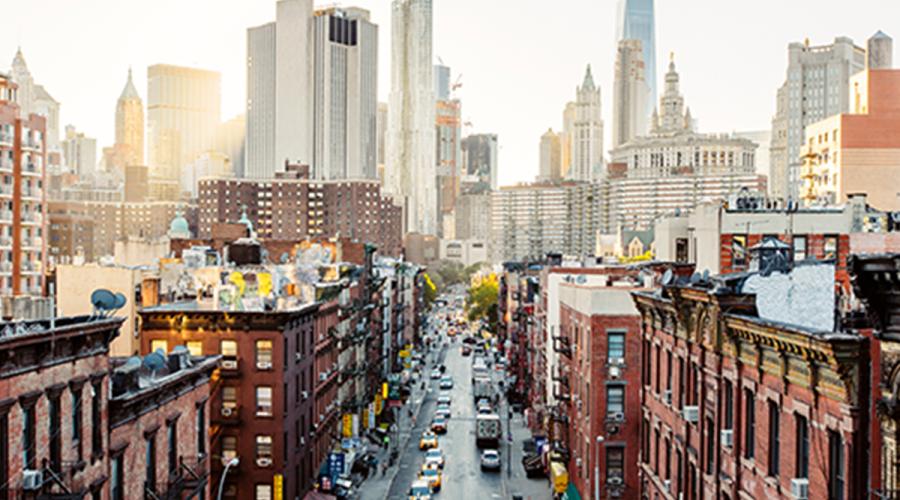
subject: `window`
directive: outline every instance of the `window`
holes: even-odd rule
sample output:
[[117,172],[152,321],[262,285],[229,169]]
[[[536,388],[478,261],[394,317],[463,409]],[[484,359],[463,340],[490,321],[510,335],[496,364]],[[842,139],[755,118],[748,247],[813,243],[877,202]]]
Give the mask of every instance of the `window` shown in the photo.
[[745,422],[744,457],[750,459],[754,458],[755,436],[755,408],[754,393],[749,389],[745,389]]
[[185,344],[191,356],[199,357],[203,355],[203,348],[202,341],[189,341]]
[[795,414],[796,437],[795,444],[796,448],[795,457],[795,478],[808,478],[809,470],[809,432],[807,420],[803,415]]
[[168,453],[168,471],[171,478],[178,469],[178,446],[177,442],[178,438],[177,429],[177,418],[168,423],[167,431]]
[[124,466],[124,455],[118,455],[111,460],[110,471],[111,476],[110,481],[110,500],[124,500],[124,474],[123,470]]
[[669,393],[669,397],[671,398],[672,380],[672,370],[673,358],[672,351],[666,350],[666,389]]
[[[71,417],[73,447],[76,449],[76,454],[78,461],[82,461],[82,447],[81,443],[82,439],[82,392],[81,387],[72,390],[72,413]],[[0,500],[4,497],[0,496]]]
[[206,425],[206,417],[205,413],[206,403],[204,402],[197,405],[196,416],[197,448],[198,455],[202,456],[206,454],[206,442],[207,438]]
[[617,414],[624,414],[624,386],[620,385],[608,385],[606,397],[607,399],[607,419],[615,419]]
[[742,267],[747,265],[747,235],[734,235],[732,238],[732,259],[733,267]]
[[102,395],[102,381],[92,382],[91,389],[92,387],[91,415],[92,419],[92,458],[100,458],[103,454],[103,447],[102,434],[103,430],[102,423],[101,407]]
[[768,470],[769,476],[777,477],[779,474],[780,448],[780,411],[777,405],[774,401],[768,401],[769,425],[769,443]]
[[681,408],[685,405],[684,396],[685,398],[686,376],[686,364],[684,360],[679,357],[678,360],[678,374],[679,378],[678,385],[678,404]]
[[641,455],[644,463],[649,465],[650,453],[650,424],[649,420],[645,418],[643,421],[643,429],[642,427],[643,434]]
[[650,361],[649,359],[651,351],[650,350],[650,341],[645,339],[642,343],[642,384],[645,386],[649,386],[650,382]]
[[661,385],[661,372],[660,368],[661,356],[661,348],[658,344],[655,348],[655,359],[653,360],[654,364],[655,376],[655,386],[654,388],[656,393],[659,394]]
[[260,386],[256,388],[256,416],[272,416],[272,388],[267,386]]
[[220,344],[220,352],[222,356],[229,357],[237,357],[238,352],[237,346],[237,342],[233,340],[222,340]]
[[665,479],[670,481],[671,477],[671,442],[670,438],[666,438],[665,441],[664,457],[665,463]]
[[827,235],[824,239],[824,249],[823,260],[836,260],[838,255],[838,236],[834,235]]
[[794,261],[804,261],[807,257],[807,238],[804,236],[793,236],[793,243]]
[[256,456],[257,460],[262,459],[267,459],[271,460],[272,454],[272,449],[273,441],[271,435],[256,435]]
[[723,421],[724,429],[733,429],[733,389],[732,384],[729,380],[725,380],[723,384],[724,414]]
[[237,406],[237,388],[233,386],[223,386],[222,391],[222,408],[228,408],[235,409]]
[[272,370],[272,340],[256,340],[256,368],[259,370]]
[[154,492],[156,492],[156,437],[155,432],[145,438],[145,476],[146,486]]
[[272,500],[272,486],[268,484],[257,484],[255,490],[255,500]]
[[608,362],[611,363],[622,362],[619,360],[624,360],[625,354],[625,336],[624,332],[611,332],[608,336]]
[[223,436],[221,442],[221,454],[224,464],[233,459],[237,456],[237,436]]
[[707,443],[706,452],[706,474],[710,475],[713,474],[715,459],[715,438],[716,430],[712,418],[706,417],[706,424]]
[[676,249],[676,263],[688,263],[688,240],[685,238],[677,238],[675,243]]
[[659,475],[660,465],[660,433],[659,429],[654,429],[654,451],[653,468],[655,472]]
[[62,448],[60,395],[56,393],[49,397],[49,444],[50,466],[53,471],[57,472],[61,472]]
[[36,456],[35,413],[34,402],[31,405],[23,409],[22,413],[23,431],[23,439],[22,443],[23,457],[23,463],[26,469],[36,469]]
[[844,496],[844,476],[843,441],[839,433],[830,429],[828,432],[829,448],[829,500],[843,500]]
[[681,491],[683,488],[683,472],[682,455],[680,451],[676,450],[675,454],[676,464],[676,472],[675,491]]
[[151,352],[155,352],[161,349],[164,353],[168,353],[168,341],[165,339],[153,339],[151,341],[150,348]]
[[606,449],[606,477],[609,478],[613,477],[624,478],[624,446],[608,446]]

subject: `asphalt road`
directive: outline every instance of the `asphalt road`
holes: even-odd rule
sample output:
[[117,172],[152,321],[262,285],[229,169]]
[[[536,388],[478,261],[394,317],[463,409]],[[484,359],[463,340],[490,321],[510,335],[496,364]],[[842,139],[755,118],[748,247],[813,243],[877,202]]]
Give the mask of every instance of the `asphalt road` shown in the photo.
[[[501,447],[501,456],[504,462],[501,472],[482,472],[480,468],[480,452],[475,443],[475,410],[471,382],[471,357],[463,357],[460,350],[461,342],[451,343],[443,357],[447,369],[446,373],[453,377],[454,386],[450,393],[452,397],[451,409],[452,413],[447,434],[439,435],[439,445],[443,452],[445,460],[441,491],[435,495],[436,498],[477,500],[497,498],[504,498],[507,456],[505,442]],[[399,464],[399,471],[392,484],[387,498],[391,500],[406,500],[409,487],[415,480],[424,460],[424,452],[418,450],[419,437],[429,427],[436,408],[436,401],[441,392],[438,388],[438,381],[429,380],[430,388],[421,407],[412,436]],[[498,412],[504,420],[504,435],[506,431],[505,407]]]

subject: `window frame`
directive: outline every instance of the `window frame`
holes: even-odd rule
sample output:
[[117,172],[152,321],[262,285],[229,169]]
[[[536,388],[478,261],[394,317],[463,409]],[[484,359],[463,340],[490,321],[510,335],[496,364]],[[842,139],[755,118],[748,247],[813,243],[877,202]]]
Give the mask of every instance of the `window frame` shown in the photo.
[[[624,415],[625,411],[625,385],[621,383],[607,383],[606,388],[606,417],[608,420],[612,420],[615,413],[620,413]],[[616,392],[620,392],[620,396],[617,395],[615,399],[620,402],[613,403],[613,394]],[[620,409],[616,409],[617,406]]]
[[[256,417],[272,417],[274,414],[274,390],[272,386],[260,385],[255,387],[256,411]],[[265,409],[266,407],[261,404],[261,391],[269,391],[268,399],[267,412]]]
[[751,460],[754,459],[755,453],[755,393],[749,388],[744,388],[744,440],[743,444],[744,450],[744,458]]
[[[625,445],[609,445],[605,447],[605,475],[607,479],[614,477],[625,478]],[[619,459],[616,458],[615,454],[619,454]]]
[[768,476],[778,478],[780,471],[780,409],[775,401],[769,399],[768,404],[768,462]]
[[[624,363],[625,359],[626,349],[625,341],[626,335],[626,330],[615,329],[607,331],[607,363],[611,364],[620,362]],[[613,338],[620,339],[621,342],[616,341],[617,348],[614,352],[613,348]]]

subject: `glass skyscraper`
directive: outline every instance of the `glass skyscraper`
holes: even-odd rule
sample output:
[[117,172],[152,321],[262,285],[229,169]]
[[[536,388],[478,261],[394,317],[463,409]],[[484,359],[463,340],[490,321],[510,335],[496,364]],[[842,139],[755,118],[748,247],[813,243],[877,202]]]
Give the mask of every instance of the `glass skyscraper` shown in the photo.
[[657,67],[656,60],[655,27],[654,0],[619,0],[617,23],[617,42],[626,39],[636,39],[642,41],[643,55],[645,67],[645,79],[650,89],[650,111],[658,104],[657,83],[656,71]]

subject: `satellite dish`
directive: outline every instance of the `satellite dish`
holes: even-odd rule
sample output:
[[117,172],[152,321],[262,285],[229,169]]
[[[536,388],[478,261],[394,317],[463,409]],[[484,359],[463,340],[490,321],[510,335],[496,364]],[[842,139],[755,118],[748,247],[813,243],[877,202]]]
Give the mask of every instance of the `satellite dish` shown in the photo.
[[710,273],[708,269],[707,269],[703,271],[702,276],[702,280],[705,281],[709,281],[710,277]]
[[101,313],[101,314],[114,309],[116,302],[116,296],[110,291],[106,289],[96,289],[91,295],[91,302],[94,308],[95,313]]
[[580,274],[576,280],[576,281],[578,284],[582,284],[586,283],[587,279],[586,276]]
[[701,280],[701,275],[698,273],[693,273],[690,279],[690,283],[693,285],[698,284]]
[[118,310],[125,306],[127,300],[124,294],[117,292],[114,297],[115,297],[115,302],[112,309]]
[[166,359],[165,354],[161,348],[145,356],[143,360],[143,366],[150,370],[155,371],[160,370],[166,366]]
[[672,270],[671,269],[667,269],[663,275],[661,283],[664,286],[668,286],[672,284],[674,278],[674,274]]

